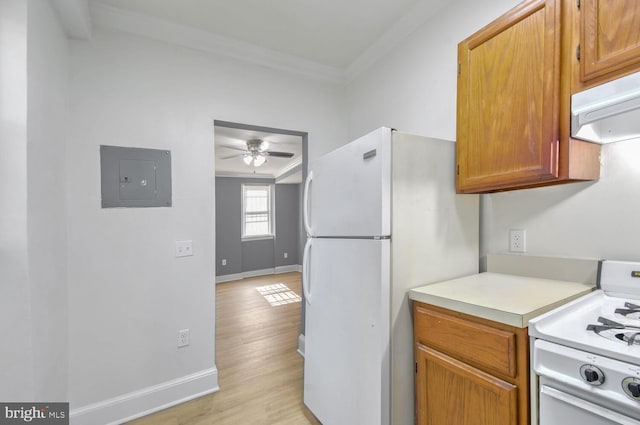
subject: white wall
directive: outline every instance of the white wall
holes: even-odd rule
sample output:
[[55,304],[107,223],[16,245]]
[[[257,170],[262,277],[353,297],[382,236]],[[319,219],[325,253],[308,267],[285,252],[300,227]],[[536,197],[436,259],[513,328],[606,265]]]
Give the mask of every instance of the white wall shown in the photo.
[[44,1],[0,0],[0,184],[0,278],[2,285],[0,332],[4,337],[0,352],[0,399],[6,401],[27,401],[32,400],[63,401],[67,399],[67,361],[66,218],[65,157],[67,70],[68,55],[66,38],[49,3]]
[[483,225],[486,235],[486,252],[503,252],[508,250],[509,229],[526,229],[527,251],[533,254],[640,261],[640,199],[637,195],[640,184],[640,140],[620,142],[603,146],[601,158],[602,163],[600,180],[596,182],[567,184],[559,186],[524,190],[487,195],[484,200]]
[[26,27],[27,17],[27,4],[22,0],[0,0],[0,279],[2,291],[0,298],[0,335],[5,336],[0,346],[0,400],[9,401],[31,400],[33,396],[33,350],[31,336],[31,314],[27,251],[27,35]]
[[411,35],[391,52],[353,80],[348,86],[349,118],[349,133],[352,138],[358,137],[382,125],[415,134],[455,140],[457,65],[457,44],[492,20],[520,2],[520,0],[488,0],[480,2],[469,0],[457,0],[450,3]]
[[[67,148],[69,294],[69,399],[75,409],[214,367],[215,302],[214,297],[215,268],[213,119],[309,132],[309,147],[312,157],[325,150],[325,142],[347,140],[343,89],[250,64],[98,28],[91,42],[72,42],[72,73],[70,97],[70,140]],[[172,151],[173,204],[172,208],[100,209],[99,148],[100,144],[167,149]],[[174,259],[174,240],[193,239],[194,257]],[[177,331],[184,328],[191,328],[191,346],[176,349]]]
[[28,107],[27,111],[28,145],[27,149],[28,213],[28,232],[29,278],[31,287],[34,358],[35,391],[33,400],[58,400],[63,401],[67,399],[67,291],[66,182],[65,148],[67,121],[68,64],[69,56],[66,36],[49,2],[40,0],[31,0],[28,4]]
[[[508,248],[508,233],[510,228],[524,228],[527,232],[527,250],[533,254],[640,260],[638,245],[640,238],[640,201],[635,195],[640,182],[640,169],[636,160],[640,153],[640,142],[621,142],[603,147],[601,180],[593,183],[581,183],[484,195],[482,199],[481,222],[481,255],[491,252],[505,252]],[[517,4],[519,0],[496,0],[479,2],[459,0],[449,5],[402,43],[395,50],[349,84],[349,133],[352,138],[381,125],[391,126],[404,131],[450,139],[455,139],[456,67],[457,43]]]

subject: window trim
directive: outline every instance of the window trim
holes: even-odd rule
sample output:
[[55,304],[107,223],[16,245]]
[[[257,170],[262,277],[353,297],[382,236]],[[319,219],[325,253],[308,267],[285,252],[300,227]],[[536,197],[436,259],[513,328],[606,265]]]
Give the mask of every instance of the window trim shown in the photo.
[[[243,183],[242,186],[241,221],[241,241],[252,241],[274,239],[275,237],[275,185],[271,183]],[[246,189],[252,187],[268,187],[269,206],[268,215],[269,233],[265,234],[248,236],[245,234],[246,228],[246,213],[245,209]]]

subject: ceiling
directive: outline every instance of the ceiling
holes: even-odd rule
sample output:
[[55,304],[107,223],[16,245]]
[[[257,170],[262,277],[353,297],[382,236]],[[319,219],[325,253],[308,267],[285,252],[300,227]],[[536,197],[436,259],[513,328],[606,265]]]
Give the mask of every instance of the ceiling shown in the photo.
[[[231,56],[268,66],[335,82],[342,82],[370,66],[418,27],[425,20],[446,4],[447,0],[83,0],[91,11],[90,15],[63,5],[78,3],[57,2],[67,31],[72,37],[90,39],[91,25],[106,25],[121,30],[157,38],[161,40]],[[279,182],[298,183],[302,175],[289,171],[301,162],[301,137],[221,127],[215,127],[216,175],[237,175],[274,178]],[[246,149],[246,141],[254,138],[264,139],[271,143],[271,150],[295,153],[292,159],[268,157],[267,162],[259,167],[248,166],[243,162],[241,149]],[[222,159],[235,154],[241,154],[234,158]],[[279,178],[284,172],[286,179]]]
[[101,4],[174,23],[297,57],[316,63],[341,69],[345,69],[386,33],[391,32],[392,25],[400,23],[408,27],[406,20],[418,12],[428,14],[445,4],[446,0],[152,0],[90,0],[94,4]]
[[[215,148],[215,168],[217,176],[234,176],[268,178],[275,178],[278,183],[301,183],[302,136],[287,135],[249,130],[216,126],[214,130]],[[244,164],[242,151],[247,149],[246,141],[251,139],[260,139],[269,142],[268,151],[290,152],[294,154],[292,158],[267,157],[267,161],[259,167]]]

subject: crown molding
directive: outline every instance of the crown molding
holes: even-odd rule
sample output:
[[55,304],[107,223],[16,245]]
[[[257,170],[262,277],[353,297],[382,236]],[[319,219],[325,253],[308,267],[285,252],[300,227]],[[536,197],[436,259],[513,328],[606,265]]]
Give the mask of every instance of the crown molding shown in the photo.
[[370,46],[345,69],[325,65],[273,50],[160,19],[121,9],[102,3],[85,0],[51,0],[67,34],[71,38],[86,40],[91,39],[94,26],[101,26],[177,45],[256,64],[278,70],[303,76],[320,81],[343,85],[353,80],[389,53],[405,39],[414,32],[446,4],[446,0],[436,4],[426,1],[420,1],[405,15],[396,21]]
[[276,179],[283,177],[286,177],[286,175],[292,174],[296,172],[301,172],[302,170],[302,158],[300,158],[295,161],[282,168],[275,176]]
[[320,64],[283,53],[244,42],[217,35],[201,30],[173,23],[160,19],[124,10],[93,1],[90,5],[90,10],[94,25],[110,28],[206,52],[224,56],[295,74],[322,81],[337,84],[344,84],[346,80],[344,70]]
[[401,18],[395,21],[382,35],[348,66],[345,72],[347,82],[351,82],[359,75],[368,69],[385,56],[386,56],[405,39],[413,33],[430,18],[448,3],[445,1],[436,2],[424,1],[419,1],[410,11]]
[[275,178],[272,174],[252,173],[243,173],[223,171],[215,172],[215,177],[235,178],[250,179],[258,179],[271,180],[275,183]]
[[88,0],[52,0],[52,4],[64,29],[66,34],[70,38],[82,40],[90,40],[92,36],[92,24],[89,9],[89,5]]
[[274,177],[276,177],[276,183],[300,183],[302,178],[302,161],[295,161],[297,162],[287,167]]

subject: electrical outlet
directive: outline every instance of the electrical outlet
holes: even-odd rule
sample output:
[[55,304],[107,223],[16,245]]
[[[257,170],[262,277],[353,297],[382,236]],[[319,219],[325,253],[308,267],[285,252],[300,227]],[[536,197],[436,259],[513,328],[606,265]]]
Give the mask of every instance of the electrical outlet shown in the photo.
[[287,259],[288,257],[288,253],[286,252],[284,252],[284,258]]
[[178,341],[177,346],[178,348],[188,346],[190,342],[190,330],[188,329],[184,329],[179,331],[178,332]]
[[221,265],[224,266],[228,265],[227,264],[227,260],[226,259],[222,259],[221,261]]
[[526,231],[523,229],[510,229],[510,240],[509,251],[514,252],[522,252],[522,253],[526,252]]
[[178,257],[192,256],[193,254],[192,245],[192,241],[190,240],[187,240],[183,241],[176,241],[175,244],[175,256]]

